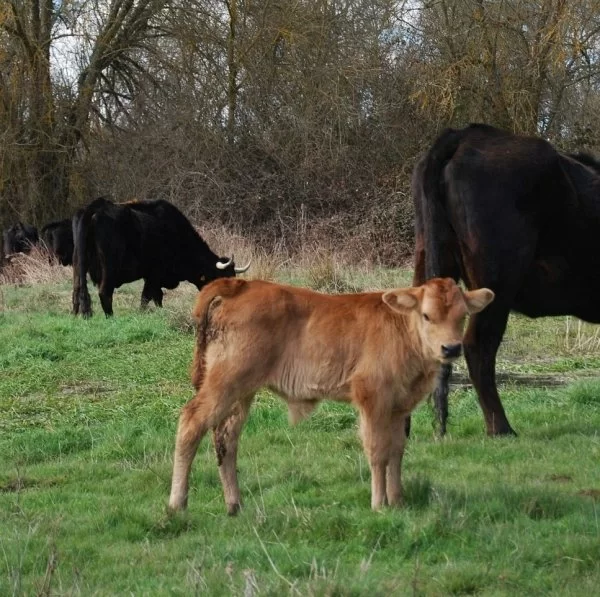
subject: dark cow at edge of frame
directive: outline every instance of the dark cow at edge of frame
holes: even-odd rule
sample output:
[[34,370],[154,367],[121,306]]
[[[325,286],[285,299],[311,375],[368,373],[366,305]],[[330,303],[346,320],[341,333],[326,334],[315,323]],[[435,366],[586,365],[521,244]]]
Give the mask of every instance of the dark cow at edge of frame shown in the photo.
[[247,270],[250,264],[242,268],[236,268],[232,259],[219,257],[212,251],[186,218],[175,206],[164,200],[131,202],[123,204],[116,204],[105,198],[98,198],[85,208],[77,212],[73,219],[73,233],[75,245],[73,259],[73,313],[88,317],[92,315],[91,301],[87,286],[87,273],[98,288],[101,305],[106,316],[113,315],[112,300],[114,290],[123,284],[144,278],[141,307],[146,307],[151,299],[158,307],[162,306],[163,288],[174,289],[181,281],[188,281],[200,289],[211,280],[222,277],[230,277]]
[[60,264],[66,266],[73,264],[73,251],[74,245],[73,241],[72,220],[69,218],[63,220],[51,222],[43,227],[40,234],[42,240],[51,254],[56,257]]
[[39,240],[38,230],[35,226],[23,223],[19,221],[3,231],[3,248],[4,256],[7,257],[16,253],[28,253],[33,245],[37,244]]
[[[489,287],[497,296],[489,308],[471,318],[464,340],[465,355],[470,375],[478,396],[489,435],[513,434],[498,393],[495,377],[496,356],[511,310],[533,317],[564,315],[570,314],[589,322],[600,323],[600,163],[588,155],[562,154],[542,139],[516,135],[483,124],[473,124],[463,129],[444,131],[417,165],[413,175],[412,189],[415,208],[415,261],[414,284],[418,285],[433,277],[450,277],[463,280],[468,288]],[[439,378],[435,398],[443,434],[446,429],[449,367],[445,367]]]

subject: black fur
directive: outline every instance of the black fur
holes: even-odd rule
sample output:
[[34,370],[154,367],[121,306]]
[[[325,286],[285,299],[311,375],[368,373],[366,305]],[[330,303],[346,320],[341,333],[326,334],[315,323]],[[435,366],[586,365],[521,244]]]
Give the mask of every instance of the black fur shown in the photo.
[[[513,434],[498,394],[495,379],[496,354],[511,310],[533,317],[571,314],[591,322],[600,323],[600,163],[586,154],[563,155],[542,139],[515,135],[486,125],[471,125],[463,129],[444,131],[416,167],[413,176],[413,196],[415,207],[415,285],[437,276],[462,279],[468,288],[488,287],[496,293],[494,303],[471,319],[464,342],[466,360],[486,421],[488,434]],[[435,397],[443,431],[447,416],[447,379],[449,372],[445,370]]]
[[75,242],[74,269],[73,312],[88,317],[92,314],[90,297],[87,288],[86,277],[88,272],[93,283],[99,287],[99,295],[104,313],[108,316],[113,315],[112,298],[114,290],[124,284],[141,278],[145,281],[141,301],[144,307],[151,299],[158,306],[162,306],[163,288],[175,288],[182,281],[192,282],[199,290],[208,282],[219,277],[235,276],[234,263],[222,270],[216,267],[217,262],[227,262],[228,258],[220,258],[211,250],[185,217],[175,206],[164,200],[116,204],[105,198],[98,198],[73,217],[73,234]]
[[55,221],[48,224],[43,227],[40,234],[41,238],[49,251],[58,259],[59,263],[65,266],[73,264],[73,249],[74,245],[73,240],[72,223],[71,219],[63,219],[65,220]]

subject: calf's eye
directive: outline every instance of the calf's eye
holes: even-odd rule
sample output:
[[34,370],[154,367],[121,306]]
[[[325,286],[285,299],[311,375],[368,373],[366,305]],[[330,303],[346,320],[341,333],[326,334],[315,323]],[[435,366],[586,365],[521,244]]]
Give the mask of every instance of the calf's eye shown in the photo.
[[423,319],[428,322],[430,321],[430,319],[428,315],[427,314],[423,314]]

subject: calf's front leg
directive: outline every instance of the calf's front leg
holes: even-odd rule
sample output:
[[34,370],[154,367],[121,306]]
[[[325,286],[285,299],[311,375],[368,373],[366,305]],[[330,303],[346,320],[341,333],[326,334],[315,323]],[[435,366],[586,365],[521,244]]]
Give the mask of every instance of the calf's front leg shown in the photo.
[[371,472],[371,508],[376,511],[387,504],[386,481],[386,470],[389,463],[391,439],[390,435],[389,416],[383,416],[361,409],[361,436],[365,452],[369,461]]
[[407,414],[400,412],[393,412],[391,419],[390,454],[386,470],[386,487],[387,503],[391,506],[398,506],[402,505],[403,499],[403,494],[401,482],[401,465],[406,442],[406,425],[405,425]]

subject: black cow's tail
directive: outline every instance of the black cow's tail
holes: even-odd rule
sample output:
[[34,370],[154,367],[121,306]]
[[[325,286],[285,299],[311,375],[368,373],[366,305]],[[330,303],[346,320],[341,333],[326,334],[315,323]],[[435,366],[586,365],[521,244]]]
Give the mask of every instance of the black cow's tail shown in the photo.
[[88,208],[77,212],[72,221],[74,246],[73,253],[73,293],[72,297],[73,305],[73,314],[80,314],[86,318],[91,317],[92,311],[91,298],[87,287],[88,255],[89,248],[87,245],[89,241],[91,219],[94,211]]
[[[464,135],[463,130],[446,129],[438,138],[416,169],[413,184],[413,196],[415,204],[416,243],[417,247],[415,259],[415,282],[419,284],[433,277],[451,277],[458,281],[460,277],[460,268],[457,239],[446,210],[446,193],[444,181],[444,169],[455,153]],[[447,426],[449,382],[452,371],[452,365],[443,365],[434,392],[434,404],[437,414],[440,435],[445,435]]]
[[444,169],[456,151],[464,135],[464,130],[446,129],[438,138],[424,158],[420,172],[419,197],[415,197],[417,219],[417,225],[423,236],[422,240],[424,251],[424,280],[434,277],[453,277],[457,282],[460,277],[457,240],[446,210],[446,196],[444,180]]

